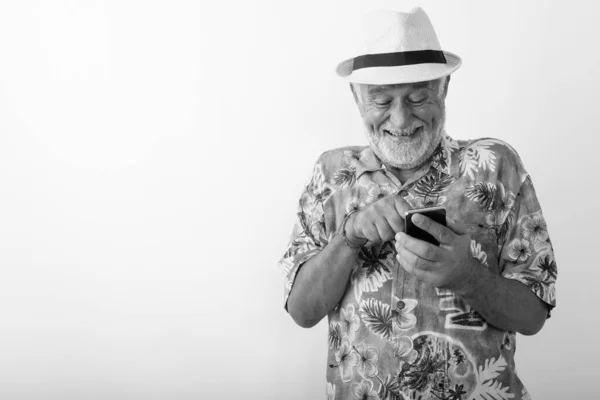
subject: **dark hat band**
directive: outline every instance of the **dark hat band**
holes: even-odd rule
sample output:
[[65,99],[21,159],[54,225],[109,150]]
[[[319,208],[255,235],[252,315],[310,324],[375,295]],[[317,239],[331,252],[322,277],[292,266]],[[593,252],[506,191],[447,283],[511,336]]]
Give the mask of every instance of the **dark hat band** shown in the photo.
[[419,51],[413,51],[386,53],[362,55],[354,58],[353,67],[353,71],[364,68],[377,67],[386,67],[410,65],[428,63],[439,63],[443,64],[447,63],[443,51],[435,50],[421,50]]

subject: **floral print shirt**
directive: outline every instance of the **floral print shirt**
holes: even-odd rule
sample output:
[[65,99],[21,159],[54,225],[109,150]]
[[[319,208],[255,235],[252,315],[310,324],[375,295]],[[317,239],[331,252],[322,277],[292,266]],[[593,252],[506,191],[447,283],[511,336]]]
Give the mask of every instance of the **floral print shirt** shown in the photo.
[[[491,325],[465,302],[450,291],[429,286],[416,280],[397,263],[393,240],[379,245],[362,248],[341,301],[329,314],[326,399],[367,399],[371,400],[430,399],[460,400],[473,399],[530,399],[529,395],[515,372],[515,333],[501,330]],[[286,305],[297,272],[303,263],[320,252],[338,229],[346,214],[392,193],[403,196],[414,209],[443,204],[449,217],[463,221],[472,239],[470,251],[481,267],[492,269],[505,278],[521,281],[548,305],[548,316],[555,303],[555,284],[557,269],[547,228],[531,180],[515,150],[500,140],[487,138],[469,141],[456,141],[444,133],[443,139],[430,161],[402,185],[385,167],[369,147],[349,147],[328,151],[321,156],[315,165],[313,175],[300,198],[296,224],[288,248],[279,264],[286,276],[284,301]]]

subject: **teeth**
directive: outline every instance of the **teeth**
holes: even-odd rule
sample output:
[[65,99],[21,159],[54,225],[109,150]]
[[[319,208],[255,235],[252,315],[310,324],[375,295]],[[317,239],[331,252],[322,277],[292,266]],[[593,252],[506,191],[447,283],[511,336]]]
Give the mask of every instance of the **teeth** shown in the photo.
[[392,133],[392,132],[388,130],[384,130],[384,132],[394,137],[407,137],[412,135],[418,132],[421,127],[419,127],[407,133]]
[[411,136],[418,132],[419,128],[417,128],[407,133],[403,134],[400,135],[402,136]]

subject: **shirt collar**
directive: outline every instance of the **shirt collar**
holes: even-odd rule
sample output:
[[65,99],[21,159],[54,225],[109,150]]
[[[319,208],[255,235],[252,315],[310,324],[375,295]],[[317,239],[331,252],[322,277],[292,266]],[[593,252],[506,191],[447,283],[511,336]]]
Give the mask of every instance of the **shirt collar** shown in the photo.
[[385,169],[384,168],[383,164],[373,151],[371,147],[367,147],[363,150],[362,150],[356,163],[356,169],[355,173],[356,179],[359,179],[362,174],[368,172],[373,172]]
[[[452,175],[455,179],[459,179],[458,172],[458,168],[452,165],[451,164],[451,160],[450,149],[447,142],[452,140],[444,131],[442,140],[429,160],[426,164],[438,171],[445,174]],[[385,169],[385,167],[381,160],[375,154],[371,147],[366,147],[360,154],[356,164],[356,170],[355,175],[358,180],[363,173],[379,171]]]

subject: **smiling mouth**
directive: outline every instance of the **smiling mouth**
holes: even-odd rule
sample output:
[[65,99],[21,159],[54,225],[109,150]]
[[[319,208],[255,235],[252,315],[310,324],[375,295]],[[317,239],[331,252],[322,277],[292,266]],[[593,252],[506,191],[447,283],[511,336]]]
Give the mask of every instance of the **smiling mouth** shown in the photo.
[[387,135],[397,138],[409,137],[422,132],[424,126],[420,126],[412,131],[413,132],[401,133],[392,133],[391,131],[384,129],[383,132]]

